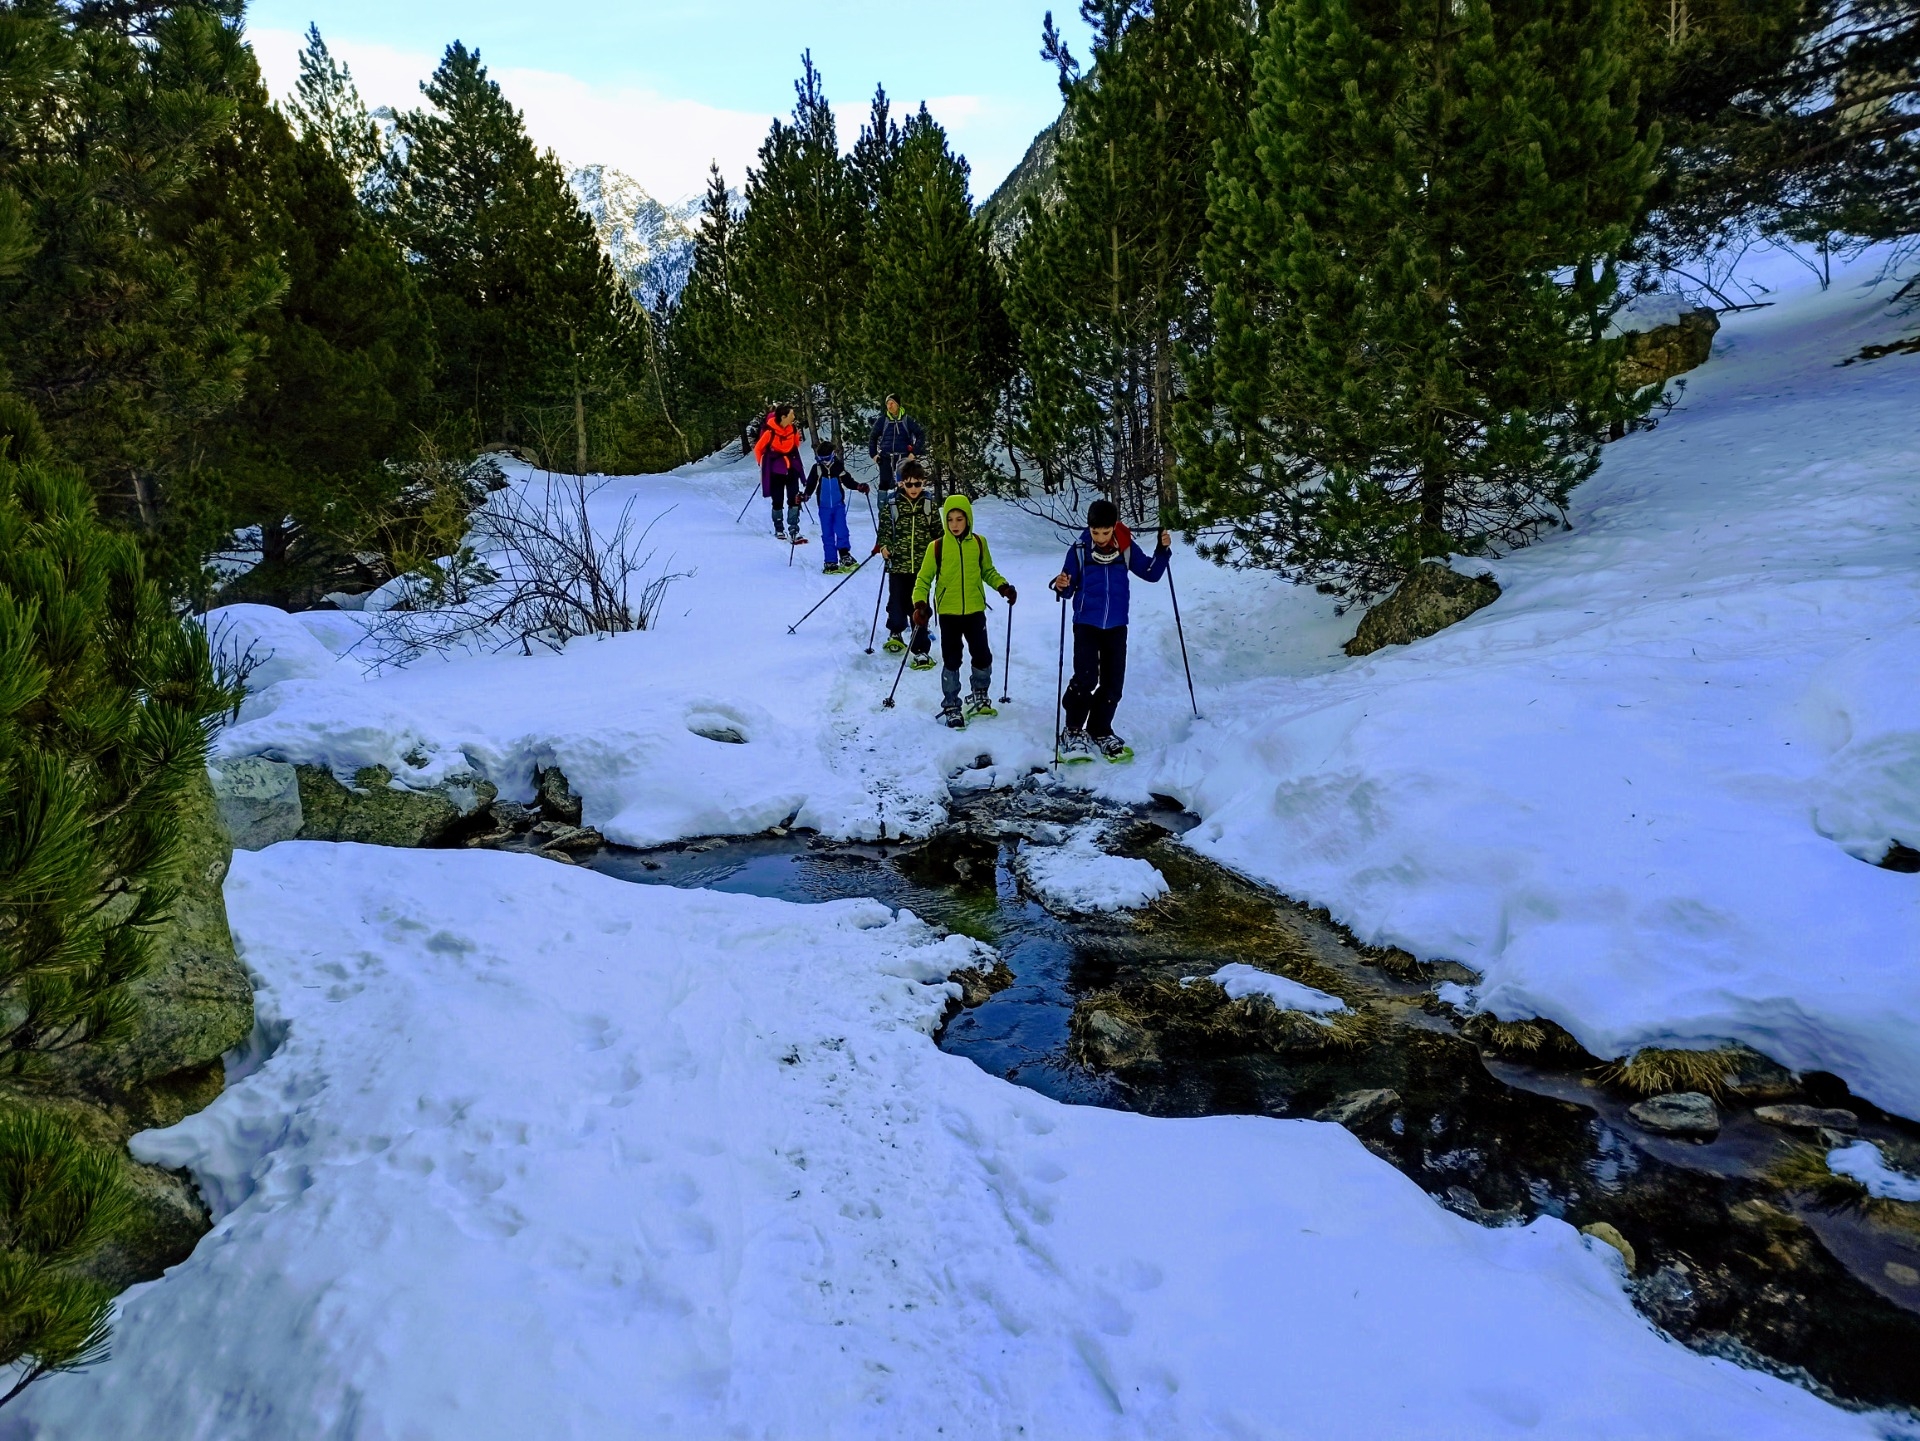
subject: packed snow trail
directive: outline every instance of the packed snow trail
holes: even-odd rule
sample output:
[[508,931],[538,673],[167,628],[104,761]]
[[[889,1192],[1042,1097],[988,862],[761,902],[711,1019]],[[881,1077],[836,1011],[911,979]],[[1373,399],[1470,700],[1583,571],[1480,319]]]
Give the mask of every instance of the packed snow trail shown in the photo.
[[1817,1441],[1902,1435],[1891,1420],[1844,1413],[1785,1383],[1669,1344],[1630,1308],[1612,1251],[1553,1220],[1488,1230],[1446,1213],[1337,1126],[1248,1116],[1174,1121],[1054,1103],[940,1052],[929,1039],[951,988],[939,979],[976,950],[868,901],[807,906],[738,895],[635,886],[531,857],[482,852],[402,852],[298,842],[235,857],[228,903],[276,1050],[198,1117],[137,1141],[143,1156],[192,1167],[221,1219],[187,1263],[124,1296],[111,1363],[42,1381],[0,1416],[3,1440],[302,1441],[321,1437],[464,1441],[654,1437],[893,1438],[1503,1438]]

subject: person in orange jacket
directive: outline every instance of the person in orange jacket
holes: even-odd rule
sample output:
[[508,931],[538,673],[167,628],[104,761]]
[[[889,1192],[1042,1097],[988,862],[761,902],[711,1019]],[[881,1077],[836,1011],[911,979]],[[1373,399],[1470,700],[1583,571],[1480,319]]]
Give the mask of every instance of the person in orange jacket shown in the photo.
[[795,407],[783,404],[770,411],[755,447],[754,455],[760,467],[763,496],[770,498],[773,527],[776,538],[795,544],[807,544],[807,538],[800,534],[800,498],[805,472],[800,457],[801,436],[796,421]]

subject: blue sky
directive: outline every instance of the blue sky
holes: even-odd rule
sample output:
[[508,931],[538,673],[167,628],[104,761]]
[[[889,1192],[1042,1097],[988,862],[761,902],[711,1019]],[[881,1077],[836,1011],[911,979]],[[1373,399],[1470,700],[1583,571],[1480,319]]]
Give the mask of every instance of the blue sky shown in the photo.
[[[579,0],[541,5],[414,0],[254,0],[247,19],[270,84],[279,92],[291,84],[300,34],[311,20],[353,70],[370,105],[416,103],[418,82],[455,37],[477,47],[510,98],[526,112],[530,131],[572,165],[603,162],[627,171],[665,200],[695,191],[711,157],[736,185],[772,115],[790,110],[801,50],[810,47],[841,117],[845,145],[877,82],[908,106],[926,99],[974,166],[976,199],[988,194],[1060,108],[1054,74],[1037,53],[1046,0],[911,0],[776,4],[769,0],[641,0]],[[1055,13],[1070,35],[1080,34],[1076,3],[1068,0]]]

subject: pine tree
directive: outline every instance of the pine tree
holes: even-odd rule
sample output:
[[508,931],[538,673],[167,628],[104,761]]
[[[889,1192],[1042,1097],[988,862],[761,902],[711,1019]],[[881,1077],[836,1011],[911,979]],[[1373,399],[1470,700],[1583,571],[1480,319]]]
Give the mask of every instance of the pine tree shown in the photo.
[[[188,786],[204,763],[208,723],[234,701],[214,678],[204,632],[176,616],[146,572],[134,539],[100,525],[84,484],[71,469],[30,455],[24,463],[0,456],[0,1069],[14,1075],[34,1071],[37,1056],[116,1034],[130,1016],[128,986],[148,965],[151,933],[170,905],[180,845],[178,817]],[[31,426],[13,425],[14,441],[34,445]]]
[[310,24],[299,63],[300,75],[289,111],[304,138],[318,139],[339,166],[356,193],[373,177],[384,155],[379,130],[364,104],[348,66],[333,59],[316,24]]
[[858,390],[857,359],[850,341],[865,286],[861,194],[850,166],[840,153],[836,124],[820,75],[806,53],[791,124],[775,121],[746,180],[746,211],[739,228],[736,272],[746,322],[736,362],[743,386],[765,400],[787,399],[801,406],[810,432],[820,434],[826,421],[837,434],[848,397]]
[[982,452],[995,397],[1011,366],[1011,338],[999,275],[989,252],[987,231],[973,217],[967,162],[950,151],[945,133],[923,107],[905,128],[893,176],[882,193],[873,230],[872,272],[858,338],[871,389],[898,391],[927,429],[936,489],[974,485],[985,469]]
[[716,163],[712,168],[695,239],[694,254],[688,281],[666,324],[665,346],[673,379],[676,410],[683,424],[709,449],[740,433],[741,424],[760,397],[740,379],[745,370],[745,312],[737,272],[738,228],[731,194]]
[[1206,226],[1206,183],[1216,140],[1242,121],[1252,21],[1242,0],[1083,0],[1081,14],[1096,31],[1092,63],[1084,74],[1047,17],[1046,52],[1058,66],[1066,102],[1055,169],[1057,201],[1033,204],[1012,257],[1008,296],[1030,388],[1018,435],[1051,479],[1086,483],[1115,499],[1137,521],[1178,510],[1171,488],[1171,411],[1178,392],[1177,349],[1203,342],[1204,308],[1198,256]]
[[588,440],[590,400],[621,388],[622,373],[635,357],[638,314],[554,155],[537,151],[516,112],[474,53],[456,41],[423,91],[432,108],[406,112],[397,119],[398,141],[383,178],[390,225],[413,262],[432,317],[441,360],[436,392],[443,418],[461,428],[468,442],[517,441],[576,462]]
[[1631,409],[1616,391],[1619,346],[1602,335],[1617,289],[1615,266],[1648,184],[1653,143],[1637,135],[1619,5],[1597,0],[1283,0],[1261,41],[1249,124],[1225,144],[1211,188],[1212,232],[1204,255],[1217,334],[1185,416],[1182,477],[1191,519],[1225,527],[1225,552],[1357,598],[1379,592],[1423,558],[1522,544],[1540,525],[1561,520],[1569,490],[1593,470],[1607,427]]
[[222,478],[226,526],[259,528],[261,560],[227,595],[306,605],[337,586],[342,553],[370,549],[364,530],[369,518],[389,512],[397,502],[398,475],[387,461],[409,454],[431,421],[427,411],[435,363],[428,313],[398,248],[363,209],[325,131],[309,130],[296,141],[275,114],[261,121],[269,135],[264,231],[289,280],[280,304],[260,321],[266,350],[250,369],[243,403],[202,432],[207,466]]
[[274,257],[250,230],[254,177],[242,120],[265,110],[265,93],[236,21],[206,7],[137,6],[13,7],[5,16],[9,48],[6,84],[0,87],[0,187],[19,196],[31,245],[13,278],[1,281],[0,346],[14,385],[35,406],[57,451],[79,465],[109,516],[142,529],[162,566],[176,575],[194,568],[193,551],[217,516],[198,475],[194,428],[236,404],[261,343],[255,324],[276,298],[282,281]]

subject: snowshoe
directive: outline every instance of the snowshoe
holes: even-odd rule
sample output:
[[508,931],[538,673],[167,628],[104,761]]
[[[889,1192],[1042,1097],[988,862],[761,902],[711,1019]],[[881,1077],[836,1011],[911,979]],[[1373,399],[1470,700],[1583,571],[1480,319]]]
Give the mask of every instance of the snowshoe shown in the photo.
[[850,571],[858,569],[860,563],[856,560],[851,551],[841,549],[839,561],[840,566],[843,571]]
[[1085,730],[1071,730],[1063,733],[1059,743],[1058,752],[1062,763],[1069,764],[1089,763],[1096,757],[1096,746]]
[[964,729],[967,723],[965,713],[957,706],[951,708],[943,706],[936,714],[936,718],[951,729]]
[[791,544],[797,545],[810,543],[808,537],[796,533],[788,537]]
[[929,653],[917,653],[909,660],[909,668],[916,671],[925,671],[935,668],[935,662]]
[[907,649],[905,641],[897,635],[891,635],[881,648],[888,654],[900,654]]
[[1101,755],[1110,763],[1122,763],[1131,761],[1134,757],[1132,749],[1117,735],[1110,734],[1093,739],[1093,743]]
[[969,719],[976,717],[997,717],[999,713],[992,703],[989,694],[977,693],[970,696],[966,704],[966,714]]

